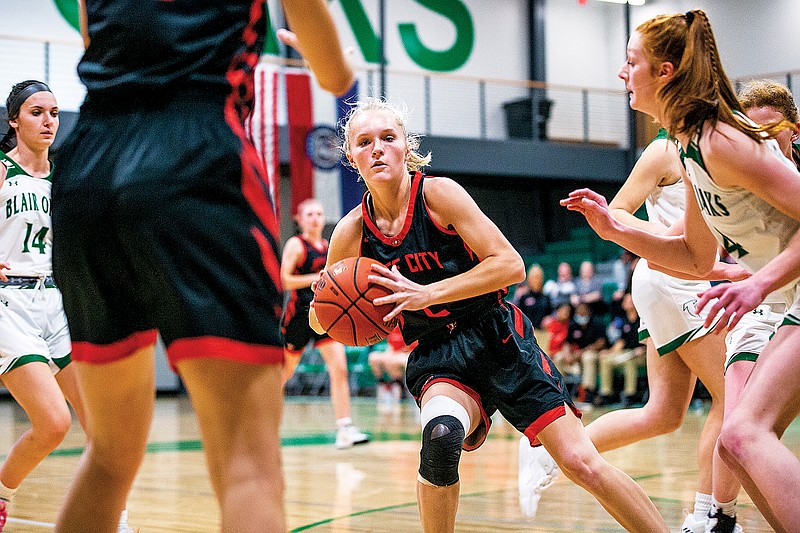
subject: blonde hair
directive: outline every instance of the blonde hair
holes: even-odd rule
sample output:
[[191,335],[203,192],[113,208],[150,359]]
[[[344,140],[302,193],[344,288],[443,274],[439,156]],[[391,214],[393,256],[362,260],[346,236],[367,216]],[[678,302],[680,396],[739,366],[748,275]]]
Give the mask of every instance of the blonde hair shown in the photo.
[[657,71],[661,63],[668,62],[674,66],[674,75],[659,91],[658,95],[666,107],[670,123],[666,125],[671,135],[692,133],[707,120],[714,125],[720,121],[733,127],[760,143],[762,139],[760,131],[772,135],[787,127],[785,122],[755,127],[733,113],[740,110],[740,105],[730,82],[722,67],[716,43],[710,23],[704,11],[696,9],[683,14],[660,15],[641,24],[637,29],[642,37],[642,44],[653,74]]
[[772,107],[782,114],[788,121],[796,124],[798,121],[798,110],[793,98],[791,91],[785,86],[779,83],[769,79],[756,79],[747,82],[738,94],[738,98],[743,110],[747,110],[760,107]]
[[406,167],[409,172],[415,172],[428,165],[432,157],[430,152],[424,156],[416,151],[420,144],[420,136],[409,132],[406,127],[408,112],[404,105],[402,110],[382,98],[368,97],[354,104],[344,119],[341,127],[342,133],[342,144],[341,149],[346,155],[351,149],[349,138],[350,132],[350,126],[355,117],[362,113],[369,111],[383,111],[392,115],[395,119],[396,123],[405,135],[405,139],[408,149],[408,154],[406,158]]

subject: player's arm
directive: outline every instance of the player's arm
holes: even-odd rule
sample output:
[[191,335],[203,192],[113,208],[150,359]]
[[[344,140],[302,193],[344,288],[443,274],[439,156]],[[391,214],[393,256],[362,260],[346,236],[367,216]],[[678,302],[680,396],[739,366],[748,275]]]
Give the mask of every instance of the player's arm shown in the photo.
[[[768,149],[763,143],[755,143],[748,139],[741,139],[744,135],[727,125],[719,125],[720,130],[705,135],[702,147],[706,164],[718,185],[726,187],[740,187],[750,191],[795,220],[800,220],[800,206],[797,201],[800,196],[800,174]],[[704,292],[697,305],[700,310],[709,302],[717,297],[716,302],[710,307],[707,323],[715,318],[724,307],[719,321],[731,328],[746,314],[760,304],[767,295],[800,278],[800,233],[796,233],[789,242],[786,248],[748,279],[734,283],[715,286]],[[735,161],[727,161],[727,157],[734,157]]]
[[647,197],[656,187],[670,185],[681,179],[682,169],[677,148],[674,143],[666,139],[657,139],[649,144],[645,149],[635,165],[626,181],[609,205],[609,209],[613,217],[624,224],[656,234],[664,234],[666,227],[657,222],[643,220],[633,215],[641,206]]
[[85,0],[78,0],[79,18],[79,26],[81,35],[83,40],[84,48],[88,48],[90,41],[88,30],[88,21],[86,5]]
[[607,205],[603,196],[589,189],[581,189],[571,192],[568,198],[561,200],[561,204],[569,209],[583,214],[591,226],[601,238],[615,242],[624,248],[648,260],[672,270],[689,273],[705,279],[711,271],[716,260],[716,240],[703,218],[691,187],[686,187],[686,204],[683,223],[683,231],[678,235],[656,235],[644,230],[625,225],[611,216]]
[[286,243],[283,251],[280,271],[283,288],[291,290],[309,287],[318,277],[318,273],[308,274],[298,274],[295,272],[297,267],[304,259],[305,249],[300,239],[296,237],[291,237]]
[[[327,7],[325,0],[283,0],[282,2],[287,21],[292,31],[296,36],[296,41],[286,43],[296,48],[308,63],[320,86],[327,91],[339,96],[345,94],[354,83],[354,74],[345,56],[333,21]],[[284,42],[292,37],[285,34],[279,35]]]
[[404,310],[418,310],[437,304],[460,300],[492,292],[525,280],[524,264],[520,256],[497,227],[480,209],[468,193],[453,180],[446,178],[428,178],[425,182],[425,200],[432,217],[442,227],[454,229],[481,261],[468,271],[444,280],[426,285],[416,284],[401,275],[395,267],[391,270],[378,266],[372,266],[376,273],[369,280],[384,285],[394,293],[374,300],[376,305],[395,303],[395,308],[384,318],[389,321]]
[[[362,228],[361,207],[360,205],[353,209],[339,221],[335,227],[330,240],[326,265],[326,269],[331,265],[343,259],[350,257],[355,257],[360,255],[360,247]],[[318,322],[312,301],[309,311],[309,324],[312,329],[319,334],[326,332]]]

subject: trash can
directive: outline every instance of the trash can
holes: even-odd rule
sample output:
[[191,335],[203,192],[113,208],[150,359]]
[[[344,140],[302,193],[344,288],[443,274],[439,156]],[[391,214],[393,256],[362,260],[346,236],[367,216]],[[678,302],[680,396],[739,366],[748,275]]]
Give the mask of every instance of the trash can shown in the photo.
[[506,120],[508,138],[534,139],[534,124],[537,138],[543,141],[547,140],[547,126],[550,118],[553,101],[546,98],[538,98],[530,97],[507,102],[503,104]]

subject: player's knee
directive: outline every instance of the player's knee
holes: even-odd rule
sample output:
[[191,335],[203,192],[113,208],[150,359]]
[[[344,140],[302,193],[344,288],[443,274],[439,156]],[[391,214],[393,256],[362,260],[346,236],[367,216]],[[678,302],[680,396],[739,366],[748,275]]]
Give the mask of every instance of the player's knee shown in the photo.
[[465,431],[462,422],[456,417],[449,415],[442,415],[434,418],[427,423],[423,430],[422,435],[423,440],[420,455],[419,477],[421,482],[436,486],[443,487],[453,485],[459,481],[458,468],[462,446],[465,438]]
[[758,431],[754,424],[742,419],[738,419],[734,414],[731,419],[724,422],[718,440],[720,453],[727,464],[731,459],[738,463],[745,461],[748,454],[749,444],[758,442]]

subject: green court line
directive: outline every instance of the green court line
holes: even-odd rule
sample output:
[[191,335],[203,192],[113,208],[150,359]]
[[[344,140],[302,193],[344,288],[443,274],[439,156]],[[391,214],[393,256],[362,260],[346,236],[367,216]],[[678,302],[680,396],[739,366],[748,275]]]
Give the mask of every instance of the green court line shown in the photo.
[[[340,520],[392,510],[415,507],[417,502],[410,502],[375,508],[366,509],[343,515],[327,518],[292,529],[289,533],[297,533],[313,529]],[[335,442],[335,433],[319,433],[282,437],[281,442],[282,447],[292,447],[322,445],[328,445]],[[179,441],[153,442],[148,444],[146,450],[148,454],[171,452],[202,451],[202,443],[198,440],[181,440]],[[412,441],[420,441],[420,432],[370,432],[371,442]],[[83,453],[84,447],[56,449],[49,455],[53,457],[62,457],[77,456]],[[663,472],[632,477],[637,482],[663,477],[668,474]],[[504,435],[488,435],[489,440],[517,440],[519,436],[515,433]],[[669,498],[650,497],[651,501],[674,505],[681,505],[682,501]],[[479,497],[496,492],[504,492],[506,488],[494,491],[486,491],[462,494],[461,498]],[[690,470],[669,472],[669,475],[692,475],[697,474],[697,469]],[[750,507],[752,505],[739,503],[740,506]],[[4,454],[1,459],[6,459]]]

